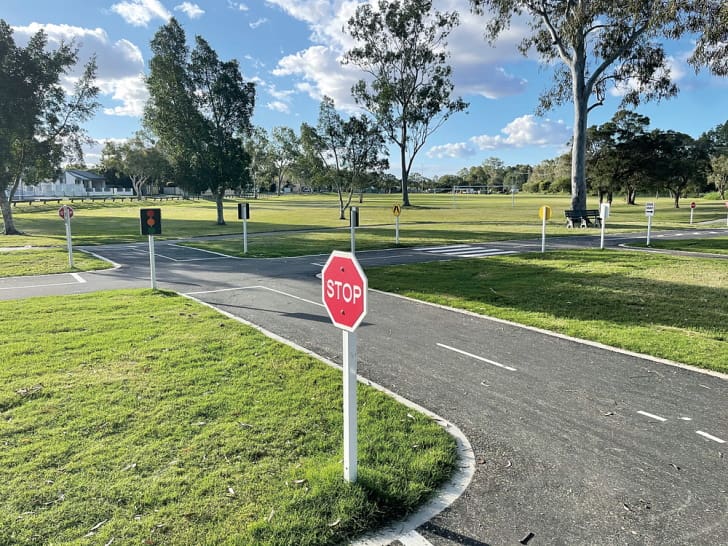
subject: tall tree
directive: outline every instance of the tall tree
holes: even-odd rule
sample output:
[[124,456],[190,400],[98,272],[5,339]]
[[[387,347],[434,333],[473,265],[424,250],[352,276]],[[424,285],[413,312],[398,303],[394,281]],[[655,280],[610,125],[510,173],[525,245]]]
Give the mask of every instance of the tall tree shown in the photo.
[[271,144],[265,129],[261,127],[254,127],[249,134],[244,137],[244,147],[250,159],[250,165],[249,169],[253,187],[254,196],[257,196],[265,180],[272,176],[270,161],[272,152],[271,149]]
[[[677,0],[470,0],[472,11],[491,17],[486,26],[486,36],[492,41],[509,27],[513,16],[528,15],[533,32],[521,42],[520,49],[524,54],[533,49],[547,63],[562,62],[554,68],[554,85],[540,97],[539,112],[570,101],[574,109],[571,178],[572,209],[586,209],[587,188],[585,167],[586,161],[586,135],[588,112],[603,104],[609,85],[616,85],[624,90],[622,105],[636,105],[641,101],[668,97],[677,93],[677,88],[671,80],[666,54],[658,38],[677,38],[689,29],[694,18],[700,15],[696,2]],[[709,3],[714,0],[698,0]]]
[[276,180],[276,192],[279,197],[282,191],[282,186],[286,175],[293,167],[300,156],[300,140],[291,127],[280,126],[273,127],[269,160]]
[[60,78],[68,73],[78,62],[78,50],[73,43],[62,43],[55,49],[50,49],[47,36],[42,30],[32,36],[25,47],[16,46],[10,27],[4,20],[0,20],[0,131],[0,206],[5,235],[21,234],[15,226],[12,214],[11,202],[22,180],[26,182],[55,174],[64,158],[68,157],[82,161],[82,144],[88,140],[81,124],[90,119],[98,106],[96,99],[99,90],[95,85],[96,63],[91,59],[76,82],[71,96],[65,94]]
[[195,37],[195,46],[191,53],[187,46],[185,32],[173,17],[169,22],[158,30],[151,43],[152,57],[147,81],[150,97],[145,110],[144,124],[159,137],[160,145],[176,167],[177,177],[183,187],[195,191],[210,189],[217,203],[217,224],[224,225],[223,198],[227,189],[238,189],[249,183],[249,158],[244,148],[242,139],[251,129],[250,121],[255,103],[255,85],[243,80],[237,60],[221,61],[216,53],[202,37]]
[[126,142],[116,144],[112,140],[106,143],[102,152],[102,163],[106,171],[113,168],[116,173],[125,174],[130,178],[133,190],[137,193],[138,200],[142,198],[143,186],[153,180],[160,181],[169,171],[169,164],[166,157],[155,143],[150,141],[147,135],[140,132]]
[[691,30],[698,34],[697,44],[690,61],[695,67],[706,66],[714,74],[722,76],[728,75],[728,4],[723,0],[693,0],[696,11],[689,20]]
[[379,0],[377,10],[367,3],[358,6],[354,16],[349,19],[347,29],[358,45],[345,54],[342,62],[356,65],[371,77],[371,82],[361,80],[351,89],[355,100],[370,112],[400,152],[402,198],[404,206],[409,206],[408,178],[414,159],[425,143],[427,138],[453,114],[466,108],[467,104],[459,98],[452,99],[451,67],[447,63],[446,38],[459,21],[457,12],[432,11],[432,0]]

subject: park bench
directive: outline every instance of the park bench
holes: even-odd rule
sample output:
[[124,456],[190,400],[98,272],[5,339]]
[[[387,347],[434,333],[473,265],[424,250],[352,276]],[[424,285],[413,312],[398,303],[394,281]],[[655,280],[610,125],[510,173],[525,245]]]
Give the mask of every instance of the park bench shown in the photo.
[[27,199],[15,199],[11,202],[14,207],[17,203],[26,203],[30,205],[34,203],[41,203],[56,202],[60,204],[63,198],[31,198]]
[[[567,228],[572,228],[576,226],[584,228],[588,227],[592,222],[596,227],[600,227],[601,223],[601,218],[597,209],[589,209],[587,210],[565,210],[564,214],[566,218]],[[593,218],[593,222],[589,219]]]

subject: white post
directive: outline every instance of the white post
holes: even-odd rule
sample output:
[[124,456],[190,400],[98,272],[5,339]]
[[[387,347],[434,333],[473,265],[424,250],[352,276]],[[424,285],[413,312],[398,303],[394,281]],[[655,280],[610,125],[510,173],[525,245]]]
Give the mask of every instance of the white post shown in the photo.
[[693,224],[693,220],[694,208],[691,208],[690,211],[690,222],[691,226]]
[[606,218],[604,214],[602,214],[601,225],[600,247],[600,249],[604,250],[604,242],[605,232]]
[[247,254],[248,250],[247,229],[247,219],[243,218],[243,231],[244,249],[244,254]]
[[516,207],[515,206],[515,188],[512,188],[511,192],[512,194],[512,208]]
[[344,480],[353,484],[357,478],[357,372],[356,333],[343,330],[343,401],[344,423]]
[[66,235],[68,255],[69,269],[74,267],[73,255],[72,240],[70,218],[70,211],[68,206],[63,205],[64,213],[64,219]]
[[646,246],[650,246],[651,229],[652,215],[649,215],[648,218],[647,235]]
[[149,248],[150,266],[151,288],[156,291],[156,281],[155,258],[154,235],[148,235],[149,243]]
[[542,233],[541,252],[543,253],[545,252],[545,248],[546,228],[546,214],[544,210],[544,212],[542,222]]
[[399,245],[399,216],[395,216],[395,244]]
[[[350,217],[351,244],[350,242],[351,248],[351,253],[354,254],[355,252],[355,228],[353,220]],[[352,214],[351,211],[350,214]]]

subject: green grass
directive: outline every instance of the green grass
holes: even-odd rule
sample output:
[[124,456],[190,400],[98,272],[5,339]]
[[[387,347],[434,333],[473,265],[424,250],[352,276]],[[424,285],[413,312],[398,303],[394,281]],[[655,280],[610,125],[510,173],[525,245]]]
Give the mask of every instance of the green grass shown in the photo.
[[0,277],[4,277],[64,273],[95,270],[109,268],[109,263],[83,252],[73,251],[73,268],[69,267],[67,250],[58,248],[42,249],[33,248],[28,250],[0,251]]
[[[541,227],[537,214],[539,206],[546,204],[553,208],[553,218],[548,224],[548,235],[552,236],[594,233],[595,230],[566,230],[562,211],[570,206],[569,196],[518,194],[513,201],[509,195],[477,195],[413,194],[410,199],[415,206],[403,210],[400,219],[403,244],[415,244],[412,240],[427,239],[438,245],[441,241],[496,240],[539,236]],[[139,207],[158,207],[162,209],[163,238],[184,238],[225,235],[242,235],[241,221],[237,219],[237,200],[225,201],[225,217],[227,225],[217,226],[215,204],[209,200],[189,201],[98,203],[74,203],[75,214],[72,221],[74,245],[86,245],[140,241],[144,239],[139,232]],[[251,216],[248,226],[250,235],[293,230],[323,230],[348,226],[348,221],[339,219],[338,201],[333,194],[309,194],[262,198],[251,202]],[[0,247],[31,245],[36,246],[65,245],[64,222],[58,217],[56,205],[19,205],[13,209],[16,227],[27,235],[21,236],[0,236]],[[719,202],[698,199],[693,226],[689,226],[690,208],[673,209],[669,199],[660,198],[653,222],[655,229],[679,228],[684,229],[697,228],[698,222],[725,220],[725,207]],[[387,245],[392,246],[394,242],[392,206],[401,202],[400,195],[366,194],[362,204],[353,203],[361,208],[360,220],[362,227],[386,227],[390,234]],[[640,198],[638,206],[630,206],[614,201],[607,229],[611,232],[642,230],[646,227],[643,203],[654,198]],[[590,198],[589,206],[596,209],[598,204],[594,198]],[[269,239],[265,244],[276,245],[275,239]]]
[[366,268],[370,287],[534,326],[622,348],[718,371],[728,372],[728,261],[719,259],[699,259],[640,253],[595,250],[588,251],[552,252],[381,268]]
[[677,250],[681,251],[716,254],[728,254],[728,237],[710,237],[712,238],[700,239],[664,240],[651,241],[650,247],[658,249]]
[[340,544],[362,531],[410,512],[452,473],[456,460],[454,440],[437,424],[371,388],[359,386],[359,480],[353,485],[342,481],[342,373],[192,301],[168,293],[147,291],[109,292],[61,298],[38,298],[0,303],[0,315],[23,320],[0,320],[0,385],[0,544],[204,544],[311,545]]

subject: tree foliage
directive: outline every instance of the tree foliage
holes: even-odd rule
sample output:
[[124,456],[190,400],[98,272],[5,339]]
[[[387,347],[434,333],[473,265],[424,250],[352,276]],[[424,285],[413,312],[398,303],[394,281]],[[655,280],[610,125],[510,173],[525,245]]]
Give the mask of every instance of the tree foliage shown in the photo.
[[56,49],[50,49],[47,36],[42,30],[33,35],[25,47],[20,47],[15,43],[10,26],[0,19],[0,133],[0,204],[5,235],[20,234],[14,225],[10,203],[21,181],[30,183],[55,174],[64,158],[68,157],[82,161],[81,145],[88,140],[81,125],[91,117],[98,106],[96,99],[99,89],[95,86],[96,63],[93,57],[85,66],[70,95],[65,92],[62,80],[78,62],[78,50],[73,43],[60,43]]
[[241,139],[251,130],[250,120],[255,104],[255,84],[243,80],[237,60],[221,61],[216,53],[202,37],[196,36],[194,49],[190,51],[186,43],[185,33],[174,17],[169,22],[158,30],[151,43],[152,57],[147,81],[150,97],[145,110],[144,124],[159,138],[159,144],[172,161],[179,185],[196,193],[210,188],[217,202],[217,224],[225,224],[222,201],[227,189],[240,189],[249,183],[249,158]]
[[446,38],[458,23],[458,14],[454,12],[441,12],[432,10],[432,0],[379,0],[378,9],[367,3],[358,6],[354,16],[349,19],[347,29],[358,45],[345,53],[344,62],[356,65],[369,76],[370,81],[361,80],[351,89],[355,100],[371,113],[390,139],[399,149],[400,155],[402,198],[404,206],[409,206],[408,178],[414,159],[430,135],[454,113],[464,110],[467,104],[459,98],[452,99],[451,67],[447,63]]
[[299,159],[301,154],[301,143],[299,138],[291,127],[279,126],[273,128],[270,144],[270,154],[268,157],[269,164],[276,180],[276,192],[279,197],[282,191],[282,186],[286,176],[291,170]]
[[138,132],[134,137],[123,143],[117,143],[110,141],[106,143],[102,152],[102,164],[105,171],[113,169],[116,174],[123,174],[130,178],[132,187],[139,199],[141,199],[144,185],[151,181],[159,181],[171,170],[166,157],[155,143],[151,141],[143,132]]
[[[522,53],[534,50],[546,64],[556,62],[553,86],[541,95],[540,111],[568,102],[574,105],[571,178],[572,209],[585,209],[587,193],[586,174],[586,130],[589,111],[603,103],[610,86],[616,86],[623,91],[622,105],[637,105],[642,100],[660,99],[674,95],[678,90],[670,78],[667,56],[659,40],[678,37],[695,26],[703,13],[694,2],[679,0],[595,0],[585,1],[563,0],[554,1],[534,0],[470,0],[473,11],[491,16],[486,26],[486,35],[492,41],[509,27],[514,16],[527,15],[533,32],[520,43]],[[713,0],[700,0],[709,4]]]

